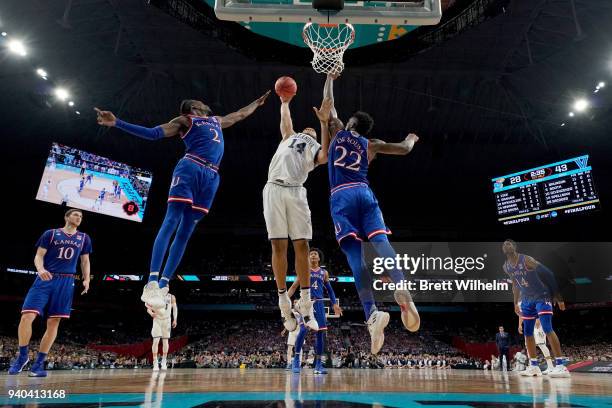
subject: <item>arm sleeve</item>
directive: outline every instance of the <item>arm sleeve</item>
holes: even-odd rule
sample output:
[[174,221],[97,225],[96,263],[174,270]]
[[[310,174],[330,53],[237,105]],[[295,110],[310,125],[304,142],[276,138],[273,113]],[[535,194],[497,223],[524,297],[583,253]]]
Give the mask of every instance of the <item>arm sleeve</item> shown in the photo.
[[38,248],[39,247],[43,247],[41,248],[48,249],[49,245],[53,237],[53,230],[46,230],[41,236],[38,240],[35,246]]
[[330,298],[330,300],[332,304],[336,304],[337,300],[335,294],[335,293],[329,281],[330,280],[328,280],[324,282],[324,284]]
[[559,295],[559,289],[554,275],[552,271],[541,263],[539,263],[535,269],[536,274],[537,273],[538,277],[547,287],[550,291],[553,296]]
[[160,125],[153,128],[148,128],[141,126],[122,121],[121,119],[117,119],[115,127],[133,135],[144,139],[151,140],[156,140],[160,139],[164,137],[164,132]]

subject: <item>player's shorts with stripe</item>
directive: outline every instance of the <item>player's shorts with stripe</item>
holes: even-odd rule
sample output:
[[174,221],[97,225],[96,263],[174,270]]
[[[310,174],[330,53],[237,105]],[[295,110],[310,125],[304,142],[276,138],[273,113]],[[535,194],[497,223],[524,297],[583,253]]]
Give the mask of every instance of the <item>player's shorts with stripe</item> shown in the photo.
[[308,205],[306,188],[299,186],[284,186],[268,182],[263,189],[263,200],[264,216],[269,239],[285,239],[289,238],[292,240],[307,239],[308,240],[312,239],[312,232],[311,213]]
[[548,301],[528,301],[522,300],[519,305],[520,309],[521,315],[524,319],[537,319],[541,315],[547,314],[552,315],[553,313],[553,307],[552,302]]
[[390,230],[386,226],[376,198],[367,184],[363,183],[348,183],[336,187],[331,191],[330,202],[330,208],[337,241],[350,237],[360,240],[370,239],[379,234],[391,234]]
[[204,213],[208,213],[211,207],[219,185],[220,178],[215,166],[196,156],[188,154],[179,161],[174,169],[171,186],[169,192],[168,202],[184,202],[190,204],[194,210],[200,211]]
[[153,324],[151,332],[151,337],[156,338],[169,339],[171,332],[171,321],[170,317],[166,318],[153,318]]
[[74,275],[70,274],[54,274],[51,280],[45,281],[37,277],[29,291],[24,301],[22,308],[22,313],[34,312],[41,316],[69,318],[70,316],[74,290]]

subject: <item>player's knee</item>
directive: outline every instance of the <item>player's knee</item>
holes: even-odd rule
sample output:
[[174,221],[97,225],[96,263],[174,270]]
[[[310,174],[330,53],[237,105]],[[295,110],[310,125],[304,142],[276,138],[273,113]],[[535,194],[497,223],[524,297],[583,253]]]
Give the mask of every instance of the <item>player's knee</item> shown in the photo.
[[288,246],[288,244],[287,240],[283,239],[278,239],[276,240],[272,240],[271,242],[273,254],[286,254]]
[[293,246],[296,253],[305,254],[307,255],[308,253],[309,248],[309,244],[307,240],[305,239],[299,239],[301,240],[297,240],[293,241]]
[[48,318],[47,321],[47,329],[53,329],[57,330],[61,320],[61,318],[58,318],[54,317],[52,318]]
[[37,315],[36,313],[22,313],[21,318],[21,322],[25,323],[30,324],[36,319]]
[[553,332],[552,320],[552,316],[549,314],[545,314],[547,315],[541,315],[539,318],[542,329],[546,335]]

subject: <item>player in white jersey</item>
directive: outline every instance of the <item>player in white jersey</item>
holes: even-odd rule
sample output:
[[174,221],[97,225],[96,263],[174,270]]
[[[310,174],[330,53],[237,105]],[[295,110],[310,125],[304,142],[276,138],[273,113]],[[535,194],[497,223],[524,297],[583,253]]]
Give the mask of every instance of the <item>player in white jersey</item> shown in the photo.
[[[546,344],[547,337],[540,323],[539,319],[536,319],[534,331],[534,336],[537,347],[541,350],[545,358],[547,364],[547,368],[541,373],[545,375],[549,374],[554,367],[550,351]],[[519,333],[523,335],[523,319],[519,316]]]
[[[292,370],[292,364],[293,354],[297,337],[300,331],[298,326],[295,330],[291,331],[284,329],[281,335],[287,334],[287,353],[286,357],[287,361],[286,370]],[[293,300],[293,306],[295,307],[297,300]],[[301,361],[301,355],[300,358]]]
[[47,199],[50,186],[51,186],[52,182],[49,178],[45,183],[42,188],[42,197],[43,199]]
[[[165,307],[154,309],[146,305],[148,314],[153,318],[153,324],[151,332],[153,340],[152,346],[153,362],[153,370],[157,371],[161,368],[158,364],[158,358],[159,340],[162,339],[162,351],[161,370],[167,370],[167,356],[169,348],[169,340],[171,332],[171,328],[175,328],[177,324],[178,310],[175,296],[168,293],[164,297],[165,303]],[[174,318],[172,321],[171,313]]]
[[287,295],[286,278],[288,263],[287,258],[288,240],[292,240],[295,253],[295,269],[301,286],[300,299],[296,306],[296,312],[303,317],[306,325],[314,330],[318,329],[313,309],[313,303],[310,299],[310,276],[308,256],[309,248],[308,242],[312,237],[312,226],[306,190],[303,186],[310,172],[318,165],[327,163],[329,136],[327,125],[331,107],[331,99],[324,100],[320,109],[313,108],[320,122],[321,130],[321,145],[317,141],[317,135],[314,129],[306,128],[301,132],[294,131],[289,105],[292,97],[281,97],[281,114],[280,127],[282,138],[269,166],[268,180],[263,190],[263,204],[265,221],[272,248],[272,267],[278,289],[279,305],[285,328],[290,332],[296,329],[297,323],[291,309],[291,302]]

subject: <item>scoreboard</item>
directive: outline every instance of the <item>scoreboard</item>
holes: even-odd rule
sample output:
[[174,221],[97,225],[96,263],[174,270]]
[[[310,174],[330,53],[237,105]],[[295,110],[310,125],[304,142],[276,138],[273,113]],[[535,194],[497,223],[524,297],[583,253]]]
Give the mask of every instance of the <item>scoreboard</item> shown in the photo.
[[491,179],[497,208],[498,220],[506,224],[511,224],[553,218],[561,215],[585,212],[598,209],[600,205],[599,198],[596,191],[588,155],[582,156]]

